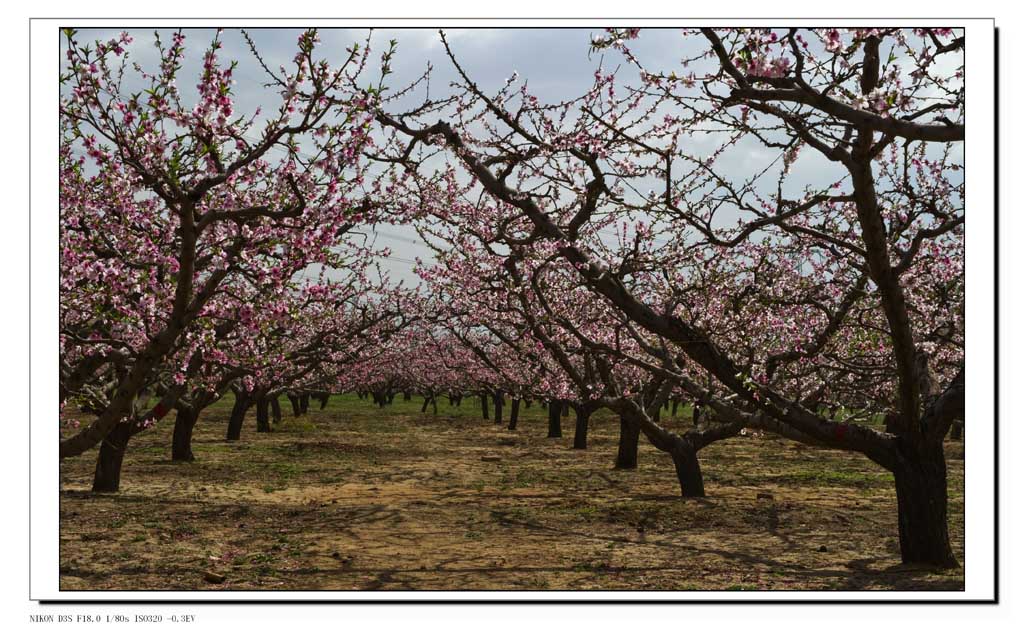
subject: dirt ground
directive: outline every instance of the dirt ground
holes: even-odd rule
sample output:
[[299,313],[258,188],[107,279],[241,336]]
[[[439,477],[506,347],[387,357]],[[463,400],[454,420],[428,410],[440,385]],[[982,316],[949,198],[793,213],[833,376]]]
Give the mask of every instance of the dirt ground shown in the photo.
[[[716,444],[701,453],[708,498],[680,499],[671,460],[641,439],[638,471],[613,470],[619,421],[604,411],[592,417],[589,450],[572,450],[573,417],[563,420],[564,439],[546,439],[546,416],[536,404],[523,412],[518,432],[481,420],[478,402],[465,400],[459,410],[442,403],[439,415],[420,413],[420,401],[404,402],[400,396],[385,411],[353,396],[334,396],[325,411],[312,404],[308,415],[295,418],[284,400],[285,418],[272,433],[256,434],[251,412],[240,443],[223,442],[231,398],[213,406],[200,418],[194,443],[195,463],[170,463],[172,416],[130,442],[118,495],[95,495],[89,491],[96,452],[61,462],[60,582],[62,590],[767,590],[964,589],[964,570],[933,572],[899,565],[895,494],[891,475],[857,455],[802,446],[785,440],[742,437]],[[963,565],[963,446],[947,442],[950,482],[950,528],[956,556]],[[689,414],[682,412],[667,423],[682,428]],[[207,581],[208,572],[225,578],[220,584]]]

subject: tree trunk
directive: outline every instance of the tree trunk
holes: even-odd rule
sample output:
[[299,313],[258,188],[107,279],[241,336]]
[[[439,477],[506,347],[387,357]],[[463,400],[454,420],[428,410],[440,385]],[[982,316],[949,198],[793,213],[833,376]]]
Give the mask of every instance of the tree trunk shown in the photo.
[[590,409],[578,405],[575,407],[576,419],[573,448],[582,450],[587,448],[587,439],[589,420],[591,413]]
[[693,403],[692,418],[693,426],[694,430],[699,429],[700,418],[702,414],[703,410],[703,401],[698,400]]
[[941,444],[931,445],[924,451],[904,448],[894,474],[898,505],[899,531],[901,555],[903,563],[918,563],[952,569],[958,565],[951,548],[948,531],[947,508],[947,480],[945,460]]
[[302,414],[300,401],[298,396],[294,394],[288,394],[288,397],[293,409],[293,416],[298,417]]
[[671,415],[676,418],[679,404],[679,398],[673,398],[671,405]]
[[235,393],[235,403],[230,416],[227,431],[226,439],[229,441],[235,441],[239,440],[246,413],[251,404],[251,400],[249,396],[245,394]]
[[426,413],[427,408],[429,405],[431,401],[432,397],[429,393],[424,396],[424,401],[422,406],[421,409],[421,413]]
[[190,462],[195,460],[191,445],[193,432],[198,416],[198,410],[185,408],[177,408],[175,423],[172,438],[172,461]]
[[561,406],[561,417],[568,417],[570,414],[570,407],[568,401],[560,401],[559,403]]
[[272,422],[276,424],[280,423],[282,418],[282,412],[280,404],[278,395],[274,395],[270,400],[270,404],[272,416]]
[[320,402],[320,410],[324,410],[328,403],[330,397],[330,393],[325,392],[319,396]]
[[951,440],[958,441],[962,441],[963,439],[964,421],[959,419],[953,421],[950,431]]
[[511,402],[511,408],[508,426],[508,430],[512,431],[516,429],[520,407],[520,399],[514,398]]
[[95,470],[92,491],[97,492],[107,492],[111,493],[118,492],[123,459],[130,436],[132,424],[126,420],[117,424],[102,441]]
[[686,497],[705,497],[704,483],[700,466],[696,451],[692,445],[681,441],[672,451],[672,456],[681,490],[681,496]]
[[486,392],[482,392],[480,396],[482,408],[482,416],[484,420],[489,420],[488,395]]
[[407,402],[411,400],[412,395],[410,391],[403,391],[403,400]]
[[304,415],[308,412],[310,395],[308,393],[304,393],[299,397],[300,411],[300,415]]
[[901,418],[899,414],[891,411],[886,413],[883,420],[883,424],[885,428],[885,432],[894,435],[898,435],[902,432],[903,428],[901,424]]
[[494,395],[494,423],[501,425],[503,418],[503,410],[504,402],[503,392],[497,391]]
[[634,422],[623,414],[620,418],[620,436],[615,464],[615,469],[637,469],[637,457],[640,429]]
[[562,408],[560,401],[555,400],[550,402],[548,407],[549,415],[549,424],[547,438],[562,438],[561,422]]
[[271,431],[269,417],[269,400],[265,395],[261,395],[256,398],[256,410],[257,432],[262,433],[266,433]]

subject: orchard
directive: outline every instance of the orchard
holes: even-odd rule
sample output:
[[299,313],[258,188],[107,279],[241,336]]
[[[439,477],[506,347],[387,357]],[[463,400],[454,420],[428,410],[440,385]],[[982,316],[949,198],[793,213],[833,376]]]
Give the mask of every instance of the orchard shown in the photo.
[[63,31],[60,85],[60,355],[61,585],[63,589],[282,590],[962,590],[964,586],[965,291],[964,33],[953,29],[562,29],[575,48],[565,70],[538,63],[528,43],[561,31],[505,30],[509,55],[483,61],[472,33],[289,30]]

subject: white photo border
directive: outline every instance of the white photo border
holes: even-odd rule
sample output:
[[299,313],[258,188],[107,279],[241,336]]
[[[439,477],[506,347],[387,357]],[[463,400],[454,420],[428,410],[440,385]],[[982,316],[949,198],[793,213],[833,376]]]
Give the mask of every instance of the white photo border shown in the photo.
[[[30,448],[30,599],[38,601],[199,602],[339,601],[356,602],[503,602],[522,601],[613,602],[993,602],[998,596],[997,472],[996,341],[996,175],[995,35],[993,19],[650,19],[402,19],[398,18],[314,19],[119,19],[43,18],[30,21],[30,159],[31,411]],[[147,27],[343,27],[434,28],[456,24],[460,27],[577,27],[600,28],[612,26],[667,27],[720,26],[937,26],[963,28],[968,45],[965,55],[966,107],[970,114],[965,141],[965,203],[973,217],[965,227],[966,252],[966,406],[971,442],[965,453],[965,555],[965,589],[961,591],[875,591],[853,592],[780,591],[661,592],[499,591],[412,592],[278,591],[268,592],[174,591],[61,591],[59,585],[59,511],[58,414],[58,254],[58,113],[59,29],[63,26],[136,28]]]

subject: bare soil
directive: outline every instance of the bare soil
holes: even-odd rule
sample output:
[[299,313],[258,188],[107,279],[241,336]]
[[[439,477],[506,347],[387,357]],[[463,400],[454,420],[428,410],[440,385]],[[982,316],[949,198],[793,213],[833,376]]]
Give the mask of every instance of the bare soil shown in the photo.
[[[599,412],[592,417],[589,450],[572,450],[572,417],[562,420],[566,438],[546,439],[545,415],[537,405],[523,411],[518,432],[481,420],[478,402],[465,400],[459,409],[443,404],[439,415],[419,413],[420,401],[404,402],[400,395],[383,411],[353,396],[333,396],[327,409],[296,418],[288,414],[272,433],[257,434],[251,413],[240,443],[223,442],[231,398],[210,408],[200,418],[194,443],[195,463],[170,462],[171,416],[130,442],[119,494],[99,495],[89,492],[96,451],[61,462],[60,583],[67,590],[964,590],[964,569],[937,572],[899,564],[895,494],[891,475],[858,455],[804,446],[781,439],[741,437],[716,444],[701,453],[708,498],[680,499],[671,459],[641,440],[638,471],[613,470],[619,423],[611,413]],[[947,442],[951,534],[956,555],[963,565],[963,445]],[[682,411],[667,423],[682,429],[690,416]]]

